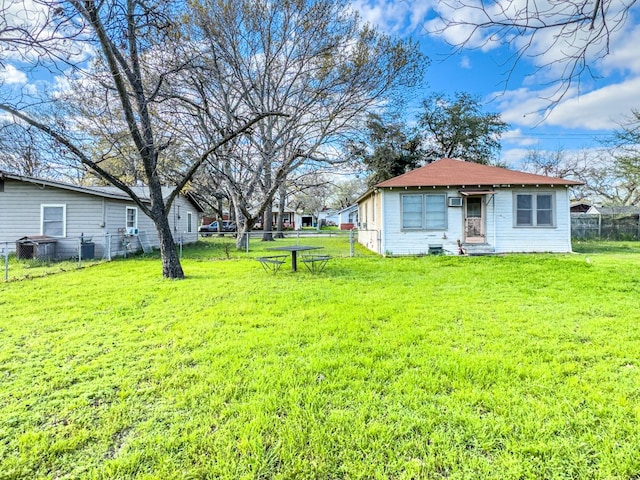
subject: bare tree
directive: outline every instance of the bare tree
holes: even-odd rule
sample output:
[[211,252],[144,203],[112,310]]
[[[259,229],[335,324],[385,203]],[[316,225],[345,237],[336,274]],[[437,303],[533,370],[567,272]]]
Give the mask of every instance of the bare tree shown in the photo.
[[434,33],[442,34],[457,51],[467,48],[486,49],[491,48],[491,44],[510,44],[514,50],[507,78],[511,76],[515,64],[524,59],[534,60],[540,70],[554,69],[557,75],[557,87],[550,97],[553,102],[559,101],[574,83],[580,83],[581,76],[593,74],[592,68],[595,61],[608,55],[613,35],[622,30],[636,2],[632,0],[625,1],[607,0],[530,1],[506,0],[487,2],[480,0],[467,0],[460,2],[440,2],[437,8],[439,13],[438,19],[430,23],[429,29]]
[[55,166],[56,157],[53,144],[36,129],[28,126],[17,125],[13,123],[0,124],[0,169],[9,172],[32,177],[46,177],[50,178],[58,176]]
[[573,194],[582,199],[587,199],[592,202],[613,205],[636,205],[640,200],[640,163],[636,157],[625,156],[622,151],[614,148],[604,148],[596,150],[583,150],[576,152],[570,152],[560,149],[553,151],[530,150],[524,158],[523,168],[529,172],[550,176],[575,179],[584,182],[584,185],[572,188]]
[[[413,85],[419,79],[424,60],[413,43],[394,40],[362,25],[345,0],[298,0],[283,2],[243,0],[202,1],[194,19],[198,35],[205,37],[213,56],[203,69],[208,76],[199,80],[212,108],[203,115],[202,128],[216,131],[220,113],[250,116],[266,110],[281,112],[283,116],[271,116],[253,128],[246,142],[239,142],[219,165],[238,215],[238,242],[264,211],[271,211],[273,199],[281,185],[297,169],[308,166],[324,166],[344,161],[338,154],[339,143],[359,126],[367,110],[382,105],[399,85]],[[241,103],[248,109],[240,113],[229,106]]]
[[330,202],[331,207],[339,209],[343,209],[355,204],[356,200],[367,190],[367,182],[361,178],[345,178],[334,183],[331,191]]
[[[175,111],[189,95],[184,94],[180,80],[202,54],[185,36],[180,23],[174,19],[185,13],[185,4],[163,0],[147,2],[139,0],[113,1],[72,0],[64,1],[32,0],[42,13],[42,27],[32,28],[25,24],[12,31],[13,36],[3,35],[2,43],[18,50],[22,47],[37,53],[36,61],[48,62],[47,66],[55,68],[71,82],[74,95],[48,99],[63,103],[67,116],[55,117],[46,115],[33,104],[28,104],[24,98],[0,103],[0,109],[10,114],[16,123],[27,124],[40,130],[64,148],[67,154],[100,177],[128,194],[143,212],[153,220],[159,235],[163,276],[174,279],[183,278],[184,274],[175,246],[167,214],[174,200],[204,162],[223,145],[241,134],[267,114],[257,113],[222,130],[196,150],[172,148],[175,142],[167,115]],[[107,159],[126,150],[132,154],[140,165],[144,182],[149,187],[150,205],[138,197],[118,172],[110,171]],[[181,166],[173,169],[176,176],[171,193],[165,197],[162,190],[162,173],[166,158],[177,153],[183,154]],[[71,56],[61,54],[67,44],[79,50],[93,49],[93,65],[75,65]],[[96,148],[96,137],[102,140],[104,149]],[[82,105],[77,98],[84,98],[88,103]],[[88,93],[93,94],[94,101],[90,103]],[[194,103],[198,101],[197,95],[191,95]],[[11,9],[4,9],[3,14],[8,15]],[[24,56],[29,61],[31,53]]]

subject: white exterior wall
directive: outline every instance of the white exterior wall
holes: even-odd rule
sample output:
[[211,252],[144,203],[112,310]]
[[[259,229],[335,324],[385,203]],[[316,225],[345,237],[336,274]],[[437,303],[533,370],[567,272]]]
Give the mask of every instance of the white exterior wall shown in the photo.
[[[195,243],[198,239],[198,226],[200,223],[200,218],[199,213],[190,201],[183,196],[178,196],[175,200],[170,212],[169,218],[173,231],[173,235],[177,242],[181,239],[183,243]],[[188,217],[191,212],[191,223],[189,232]],[[155,234],[155,226],[154,231]]]
[[372,192],[368,197],[358,204],[358,242],[367,248],[377,253],[384,253],[381,249],[381,233],[380,229],[383,222],[382,197],[379,193]]
[[427,254],[430,246],[442,246],[447,252],[458,254],[457,240],[462,239],[463,217],[463,207],[447,207],[447,228],[443,230],[427,230],[403,231],[401,227],[401,195],[406,194],[445,194],[449,197],[454,196],[459,198],[460,194],[454,189],[434,189],[430,188],[414,189],[395,189],[379,192],[384,197],[383,204],[383,215],[385,219],[385,224],[382,234],[382,253],[386,255],[414,255]]
[[[569,189],[564,186],[552,187],[532,187],[494,189],[496,193],[492,195],[485,195],[485,234],[486,243],[494,248],[496,253],[535,252],[571,252]],[[464,243],[464,207],[447,207],[447,225],[445,230],[429,230],[403,231],[401,227],[401,194],[445,194],[449,197],[460,197],[459,188],[424,188],[420,189],[410,189],[398,188],[382,190],[362,200],[359,205],[361,218],[360,225],[361,229],[366,225],[366,231],[359,230],[359,242],[371,250],[384,255],[417,255],[429,253],[429,246],[441,245],[447,253],[458,254],[458,240]],[[550,193],[554,195],[554,205],[555,225],[551,227],[515,227],[515,193]],[[366,211],[371,212],[375,198],[381,211],[373,222],[370,213],[368,221],[362,218]],[[370,230],[379,230],[379,243],[375,239],[375,234]]]
[[[569,189],[565,186],[549,187],[536,187],[532,186],[501,190],[496,196],[496,229],[498,233],[494,245],[491,237],[489,243],[493,244],[497,253],[518,252],[571,252],[571,235]],[[555,201],[554,205],[555,223],[554,227],[515,227],[514,214],[515,193],[529,193],[533,194],[548,193],[553,194]]]

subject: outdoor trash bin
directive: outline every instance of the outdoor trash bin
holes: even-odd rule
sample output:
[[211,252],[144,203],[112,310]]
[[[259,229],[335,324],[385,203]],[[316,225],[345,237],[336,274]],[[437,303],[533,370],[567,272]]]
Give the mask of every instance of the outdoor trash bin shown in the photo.
[[95,243],[91,242],[85,242],[81,243],[81,258],[84,259],[90,260],[95,258]]

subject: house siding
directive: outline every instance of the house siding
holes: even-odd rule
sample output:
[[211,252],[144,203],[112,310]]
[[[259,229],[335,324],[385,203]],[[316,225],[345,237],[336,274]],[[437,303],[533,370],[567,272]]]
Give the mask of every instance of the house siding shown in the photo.
[[428,254],[430,246],[441,246],[450,253],[458,253],[457,239],[461,239],[463,220],[462,215],[463,209],[459,207],[446,207],[447,217],[447,224],[445,229],[431,230],[417,230],[411,231],[402,229],[401,202],[402,195],[411,194],[444,194],[448,196],[459,196],[456,190],[446,189],[396,189],[384,191],[383,214],[385,221],[383,237],[383,253],[390,255],[413,255]]
[[[112,256],[122,255],[126,251],[123,239],[126,223],[126,207],[134,206],[138,208],[138,230],[147,232],[150,244],[155,247],[159,247],[159,239],[154,223],[131,201],[121,200],[69,190],[50,185],[45,186],[35,183],[4,178],[4,190],[0,195],[0,246],[8,245],[9,251],[15,251],[15,241],[21,237],[41,234],[41,205],[66,205],[66,237],[57,239],[55,256],[59,258],[70,258],[78,255],[80,235],[87,239],[92,239],[95,244],[95,257],[104,257],[108,253]],[[178,196],[169,214],[175,240],[190,243],[197,241],[197,227],[199,219],[199,212],[184,196]],[[141,248],[138,236],[129,237],[131,250],[137,250]],[[187,233],[187,212],[192,212],[192,233]],[[110,250],[105,249],[106,242],[110,242]]]
[[[496,195],[496,227],[498,234],[494,245],[496,253],[519,252],[571,252],[571,229],[570,220],[569,189],[563,186],[557,187],[525,187],[505,190]],[[514,227],[514,195],[517,193],[545,194],[546,193],[554,195],[555,202],[554,206],[555,222],[554,227]]]
[[[532,186],[519,188],[494,188],[495,194],[485,195],[485,235],[486,243],[494,248],[495,253],[536,252],[571,252],[571,244],[569,204],[569,193],[567,187],[538,187]],[[446,228],[438,230],[402,230],[401,197],[406,194],[445,194],[448,198],[461,196],[458,188],[415,188],[397,188],[381,190],[360,201],[360,216],[366,212],[371,218],[371,208],[378,208],[375,222],[370,218],[361,223],[361,227],[366,226],[366,231],[359,233],[359,242],[371,250],[386,255],[418,255],[428,253],[430,246],[441,246],[447,253],[458,254],[458,241],[464,242],[464,207],[450,207],[447,200],[446,214],[447,218]],[[552,194],[554,198],[555,225],[551,227],[516,227],[514,223],[514,193]],[[379,235],[380,242],[376,241],[374,231]]]
[[382,220],[381,213],[382,209],[381,205],[382,201],[382,196],[374,192],[358,205],[358,242],[367,248],[377,253],[382,253],[380,225]]
[[[66,205],[66,236],[57,240],[55,250],[55,257],[66,258],[78,256],[78,245],[80,236],[93,237],[101,232],[100,225],[101,221],[102,199],[77,192],[62,190],[54,187],[38,185],[5,179],[5,191],[0,194],[0,241],[9,242],[9,250],[15,251],[15,240],[25,236],[41,235],[41,205]],[[97,251],[97,255],[102,253]]]

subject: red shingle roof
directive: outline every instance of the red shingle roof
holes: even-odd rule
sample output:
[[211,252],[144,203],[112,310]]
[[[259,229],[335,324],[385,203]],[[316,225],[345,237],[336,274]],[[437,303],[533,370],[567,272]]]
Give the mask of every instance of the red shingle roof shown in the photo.
[[528,173],[453,159],[442,159],[378,184],[375,187],[402,187],[435,186],[472,186],[529,185],[581,185],[582,182]]

